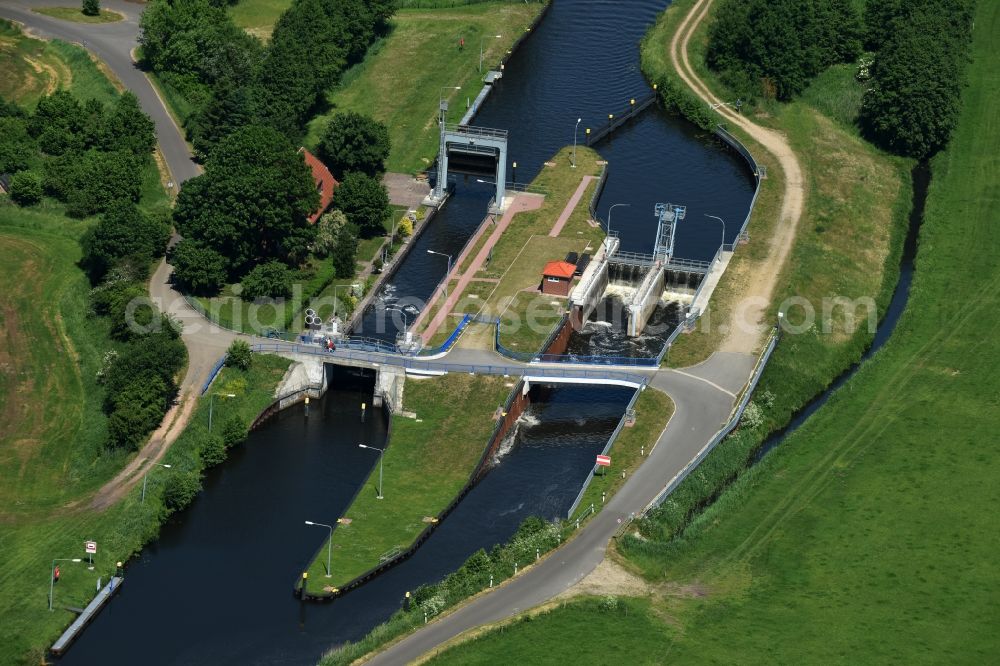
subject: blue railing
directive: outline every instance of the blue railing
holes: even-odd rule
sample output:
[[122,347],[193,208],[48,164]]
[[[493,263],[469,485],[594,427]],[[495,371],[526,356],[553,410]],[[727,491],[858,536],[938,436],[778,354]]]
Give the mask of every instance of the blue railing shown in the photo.
[[454,345],[458,338],[472,320],[474,320],[474,316],[466,313],[463,318],[450,335],[440,346],[422,349],[418,352],[418,356],[431,356],[446,352]]
[[215,364],[210,372],[208,377],[203,385],[200,395],[204,395],[208,390],[214,380],[221,370],[225,363],[227,358],[227,354],[223,353],[219,360]]

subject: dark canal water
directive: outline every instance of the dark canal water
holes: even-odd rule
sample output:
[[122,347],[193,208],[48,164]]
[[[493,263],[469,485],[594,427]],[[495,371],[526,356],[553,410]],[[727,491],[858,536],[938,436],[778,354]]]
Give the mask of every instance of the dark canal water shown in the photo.
[[203,494],[164,527],[160,538],[127,566],[127,584],[73,646],[59,664],[314,664],[325,650],[346,640],[359,639],[398,608],[405,591],[438,579],[457,568],[473,552],[508,540],[522,520],[532,514],[552,518],[565,513],[633,393],[628,388],[575,386],[533,388],[533,403],[490,472],[412,558],[366,585],[329,604],[302,604],[290,594],[293,580],[324,538],[324,530],[303,526],[304,519],[330,523],[346,509],[353,494],[371,470],[374,457],[357,447],[357,443],[383,444],[386,426],[377,411],[361,424],[358,405],[371,399],[372,379],[354,378],[340,371],[325,398],[312,404],[308,419],[300,406],[286,410],[259,430],[220,467],[208,473]]
[[[567,509],[631,397],[630,388],[568,386],[539,391],[509,447],[484,479],[409,561],[328,605],[302,605],[291,596],[291,583],[323,538],[322,530],[303,526],[304,519],[328,523],[340,515],[376,460],[356,444],[384,442],[386,424],[378,415],[359,422],[359,402],[371,402],[372,380],[340,374],[324,399],[313,403],[308,420],[299,406],[285,411],[255,433],[227,462],[207,475],[204,493],[163,528],[160,538],[127,567],[127,584],[60,662],[70,664],[313,664],[327,648],[362,636],[397,609],[405,591],[448,574],[477,549],[505,541],[527,515],[557,516]],[[510,160],[518,162],[517,181],[529,182],[547,158],[572,140],[576,118],[593,127],[649,91],[638,66],[638,42],[666,1],[556,0],[546,19],[508,64],[505,76],[484,107],[476,124],[510,130]],[[612,224],[627,250],[649,250],[655,228],[653,204],[661,201],[688,205],[688,218],[678,230],[677,256],[708,259],[719,244],[719,228],[703,214],[719,215],[729,222],[730,242],[746,214],[753,186],[739,157],[685,123],[652,110],[596,147],[609,162],[609,177],[598,211],[603,219],[612,203],[630,203],[615,210]],[[402,305],[426,299],[445,274],[445,260],[425,250],[456,254],[484,216],[492,188],[473,179],[460,179],[454,196],[412,249],[383,298]],[[379,331],[370,312],[359,333],[393,339],[394,325]]]
[[[581,119],[579,138],[588,126],[596,128],[607,122],[607,114],[624,111],[629,99],[643,97],[651,91],[639,68],[639,42],[656,16],[668,3],[663,0],[556,0],[532,37],[524,42],[507,65],[503,76],[473,124],[509,130],[509,161],[518,163],[516,182],[529,182],[556,151],[572,142],[577,117]],[[619,232],[624,251],[651,251],[656,225],[653,204],[663,202],[688,205],[688,215],[677,231],[676,256],[685,258],[709,260],[720,244],[721,226],[704,214],[720,215],[727,223],[727,242],[733,241],[748,211],[754,185],[744,161],[715,138],[654,107],[595,147],[609,163],[608,179],[598,207],[598,216],[605,221],[611,204],[628,203],[613,212],[612,229]],[[446,273],[446,259],[426,253],[428,249],[456,256],[485,215],[493,186],[459,176],[455,193],[417,242],[380,298],[382,303],[395,303],[417,312]],[[394,340],[401,318],[380,323],[376,306],[367,312],[357,333]]]

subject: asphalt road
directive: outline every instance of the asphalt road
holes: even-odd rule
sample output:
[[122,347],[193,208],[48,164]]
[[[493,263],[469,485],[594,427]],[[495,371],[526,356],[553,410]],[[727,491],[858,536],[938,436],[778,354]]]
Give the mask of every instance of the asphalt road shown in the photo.
[[126,20],[104,24],[85,24],[59,20],[32,12],[32,8],[60,4],[51,0],[4,0],[0,5],[0,16],[19,22],[32,32],[44,37],[56,38],[80,44],[107,64],[124,86],[136,94],[143,109],[154,121],[161,150],[169,168],[176,189],[182,182],[199,174],[200,168],[192,159],[191,154],[181,132],[171,118],[145,74],[135,66],[130,52],[137,46],[138,20],[144,5],[116,0],[104,0],[101,7],[125,14]]

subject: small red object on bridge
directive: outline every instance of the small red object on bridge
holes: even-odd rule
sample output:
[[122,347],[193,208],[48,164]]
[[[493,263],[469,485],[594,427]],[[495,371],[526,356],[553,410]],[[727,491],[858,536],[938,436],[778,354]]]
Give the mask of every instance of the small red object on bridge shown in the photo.
[[596,460],[596,465],[601,466],[607,467],[611,465],[611,460],[610,456],[602,455],[597,455]]

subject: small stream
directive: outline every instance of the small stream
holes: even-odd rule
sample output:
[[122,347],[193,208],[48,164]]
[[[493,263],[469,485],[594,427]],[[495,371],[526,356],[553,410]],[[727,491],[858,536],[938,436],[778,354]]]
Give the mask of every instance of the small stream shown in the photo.
[[859,370],[861,366],[889,340],[906,308],[914,272],[914,262],[916,254],[920,227],[922,223],[931,174],[929,166],[925,161],[913,167],[911,174],[913,195],[906,236],[900,261],[899,277],[886,311],[878,326],[870,347],[857,362],[840,374],[827,389],[813,399],[793,416],[787,426],[767,439],[754,455],[751,464],[755,464],[784,441],[786,437],[795,431]]

